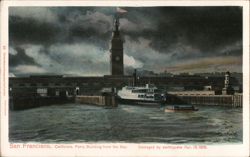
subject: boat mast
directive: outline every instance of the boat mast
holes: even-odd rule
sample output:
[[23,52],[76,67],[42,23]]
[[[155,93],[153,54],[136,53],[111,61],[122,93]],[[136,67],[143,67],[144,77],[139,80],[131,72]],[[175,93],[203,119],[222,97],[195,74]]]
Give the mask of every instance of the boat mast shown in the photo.
[[136,76],[137,78],[136,73],[136,69],[134,69],[133,78],[133,86],[137,86],[137,81],[136,78],[137,80]]

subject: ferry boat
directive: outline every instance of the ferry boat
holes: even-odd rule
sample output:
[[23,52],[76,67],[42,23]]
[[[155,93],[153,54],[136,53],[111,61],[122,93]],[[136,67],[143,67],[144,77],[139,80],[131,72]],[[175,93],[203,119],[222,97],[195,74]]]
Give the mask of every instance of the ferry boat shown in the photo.
[[117,94],[118,98],[119,99],[121,103],[129,103],[145,105],[151,105],[164,104],[166,100],[166,95],[164,91],[159,89],[155,86],[151,84],[147,84],[144,86],[126,86],[119,90]]
[[165,112],[171,112],[182,111],[186,112],[193,111],[197,111],[199,110],[192,105],[174,105],[172,106],[168,106],[165,108]]

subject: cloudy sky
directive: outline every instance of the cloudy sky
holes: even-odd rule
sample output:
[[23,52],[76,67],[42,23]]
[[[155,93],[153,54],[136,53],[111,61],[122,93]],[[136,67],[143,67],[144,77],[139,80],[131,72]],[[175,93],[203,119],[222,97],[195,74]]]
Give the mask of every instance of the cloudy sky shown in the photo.
[[[125,71],[134,68],[147,70],[151,70],[158,73],[165,71],[175,73],[188,72],[192,73],[221,71],[242,72],[242,8],[238,7],[122,7],[128,12],[120,14],[120,28],[122,36],[124,40],[124,57]],[[117,12],[117,7],[10,7],[9,10],[9,65],[10,73],[17,75],[44,74],[63,74],[77,76],[98,76],[110,74],[109,52],[114,20],[114,16]]]

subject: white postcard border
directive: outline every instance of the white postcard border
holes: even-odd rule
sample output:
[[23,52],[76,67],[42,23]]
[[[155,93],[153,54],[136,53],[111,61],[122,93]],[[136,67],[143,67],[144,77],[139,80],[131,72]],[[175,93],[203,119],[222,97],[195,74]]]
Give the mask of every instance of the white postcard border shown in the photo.
[[[0,71],[1,75],[0,79],[1,113],[1,154],[4,156],[61,156],[219,156],[249,156],[249,78],[249,2],[245,1],[229,0],[231,1],[104,1],[61,1],[1,1],[1,36]],[[14,148],[15,144],[11,145],[8,141],[8,89],[8,14],[8,7],[12,6],[133,6],[137,7],[150,6],[243,6],[243,84],[243,105],[243,144],[206,145],[208,149],[193,149],[196,144],[178,145],[152,143],[142,144],[126,143],[86,143],[64,144],[49,144],[52,148],[28,148],[24,147],[24,143],[17,143],[16,146],[20,145],[20,148]],[[96,149],[85,149],[76,148],[76,146],[85,146],[88,145],[96,145]],[[171,148],[171,146],[186,146],[186,149]],[[27,143],[36,145],[38,147],[43,147],[38,143]],[[112,149],[106,149],[102,146],[110,146]],[[197,146],[205,146],[201,144],[197,144]],[[73,148],[65,148],[71,145]],[[166,147],[165,151],[162,147]],[[149,147],[156,147],[153,149]],[[190,145],[191,149],[188,149]],[[158,145],[159,149],[156,148]],[[144,148],[146,149],[139,149]]]

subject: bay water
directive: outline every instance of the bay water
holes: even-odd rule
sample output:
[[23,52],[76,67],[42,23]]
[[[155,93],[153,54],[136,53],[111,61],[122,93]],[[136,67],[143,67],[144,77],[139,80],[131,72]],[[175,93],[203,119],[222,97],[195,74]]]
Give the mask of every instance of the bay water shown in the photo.
[[196,106],[200,111],[188,112],[164,112],[164,107],[151,107],[131,105],[118,105],[118,107],[113,109],[109,109],[97,106],[78,104],[65,104],[63,105],[54,105],[18,111],[10,111],[9,116],[9,138],[10,142],[30,142],[53,143],[67,143],[90,142],[122,142],[131,143],[150,142],[176,144],[189,143],[217,144],[222,143],[242,143],[243,136],[242,117],[242,108],[235,108],[215,106]]

